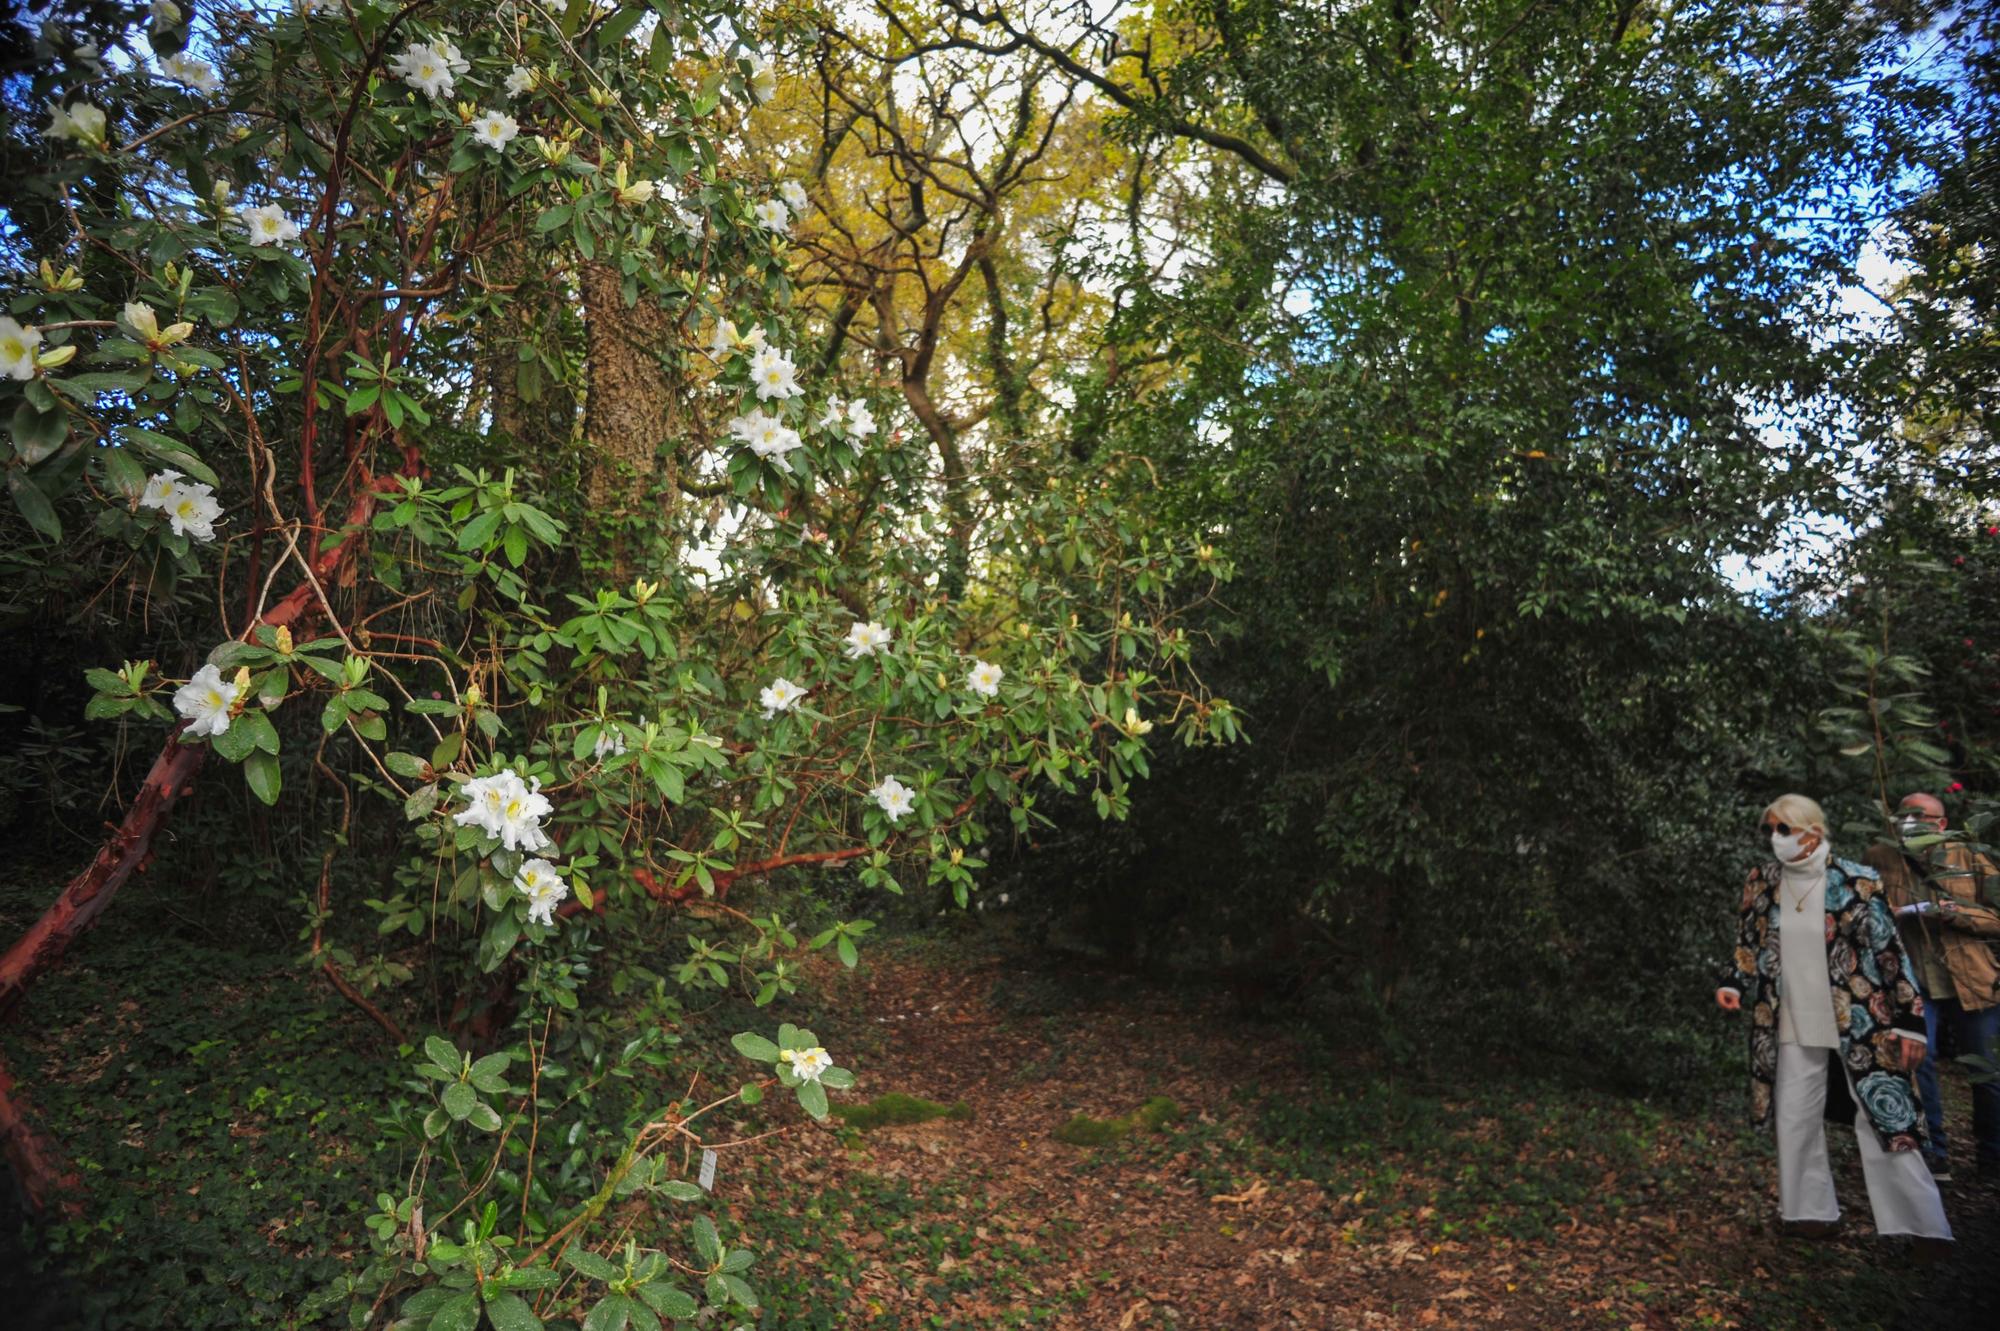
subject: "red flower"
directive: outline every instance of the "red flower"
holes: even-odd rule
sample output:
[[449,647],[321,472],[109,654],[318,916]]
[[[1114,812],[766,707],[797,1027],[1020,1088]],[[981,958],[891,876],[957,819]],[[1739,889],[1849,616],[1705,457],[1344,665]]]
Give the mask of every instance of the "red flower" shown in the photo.
[[1952,782],[1947,788],[1947,793],[1960,793],[1964,788],[1962,782]]

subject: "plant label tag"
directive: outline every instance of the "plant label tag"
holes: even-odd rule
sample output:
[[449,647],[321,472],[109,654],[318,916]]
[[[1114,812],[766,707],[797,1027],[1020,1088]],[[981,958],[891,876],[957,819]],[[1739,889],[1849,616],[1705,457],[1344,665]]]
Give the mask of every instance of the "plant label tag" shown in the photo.
[[698,1178],[699,1186],[706,1191],[713,1191],[718,1155],[713,1149],[703,1149]]

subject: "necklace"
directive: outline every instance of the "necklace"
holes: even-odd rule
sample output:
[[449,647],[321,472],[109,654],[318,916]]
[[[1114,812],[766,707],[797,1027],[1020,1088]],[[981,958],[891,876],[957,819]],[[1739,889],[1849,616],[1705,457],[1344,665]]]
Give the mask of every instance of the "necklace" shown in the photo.
[[1801,895],[1794,902],[1795,913],[1803,913],[1806,901],[1812,896],[1813,887],[1809,884]]

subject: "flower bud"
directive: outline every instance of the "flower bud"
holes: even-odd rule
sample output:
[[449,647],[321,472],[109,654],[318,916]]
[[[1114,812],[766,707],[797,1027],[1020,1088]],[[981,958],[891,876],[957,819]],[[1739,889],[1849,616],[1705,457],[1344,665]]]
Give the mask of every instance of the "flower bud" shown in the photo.
[[52,369],[61,367],[74,358],[77,353],[77,347],[72,344],[58,347],[39,353],[36,358],[36,364],[42,369]]
[[56,274],[49,260],[43,259],[40,265],[41,280],[45,290],[51,293],[71,293],[81,290],[84,284],[82,277],[73,265],[64,267],[60,275]]
[[293,636],[288,626],[280,625],[276,630],[275,639],[276,649],[280,654],[288,655],[294,651],[294,641]]

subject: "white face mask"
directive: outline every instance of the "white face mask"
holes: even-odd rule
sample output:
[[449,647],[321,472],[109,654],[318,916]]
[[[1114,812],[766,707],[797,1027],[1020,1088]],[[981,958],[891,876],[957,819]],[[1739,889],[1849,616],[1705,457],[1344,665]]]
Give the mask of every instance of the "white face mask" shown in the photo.
[[1801,858],[1804,852],[1802,834],[1795,832],[1790,834],[1774,837],[1771,842],[1772,849],[1782,863],[1792,863]]
[[1901,834],[1906,838],[1920,836],[1931,830],[1930,825],[1920,819],[1912,818],[1904,818],[1900,824]]

